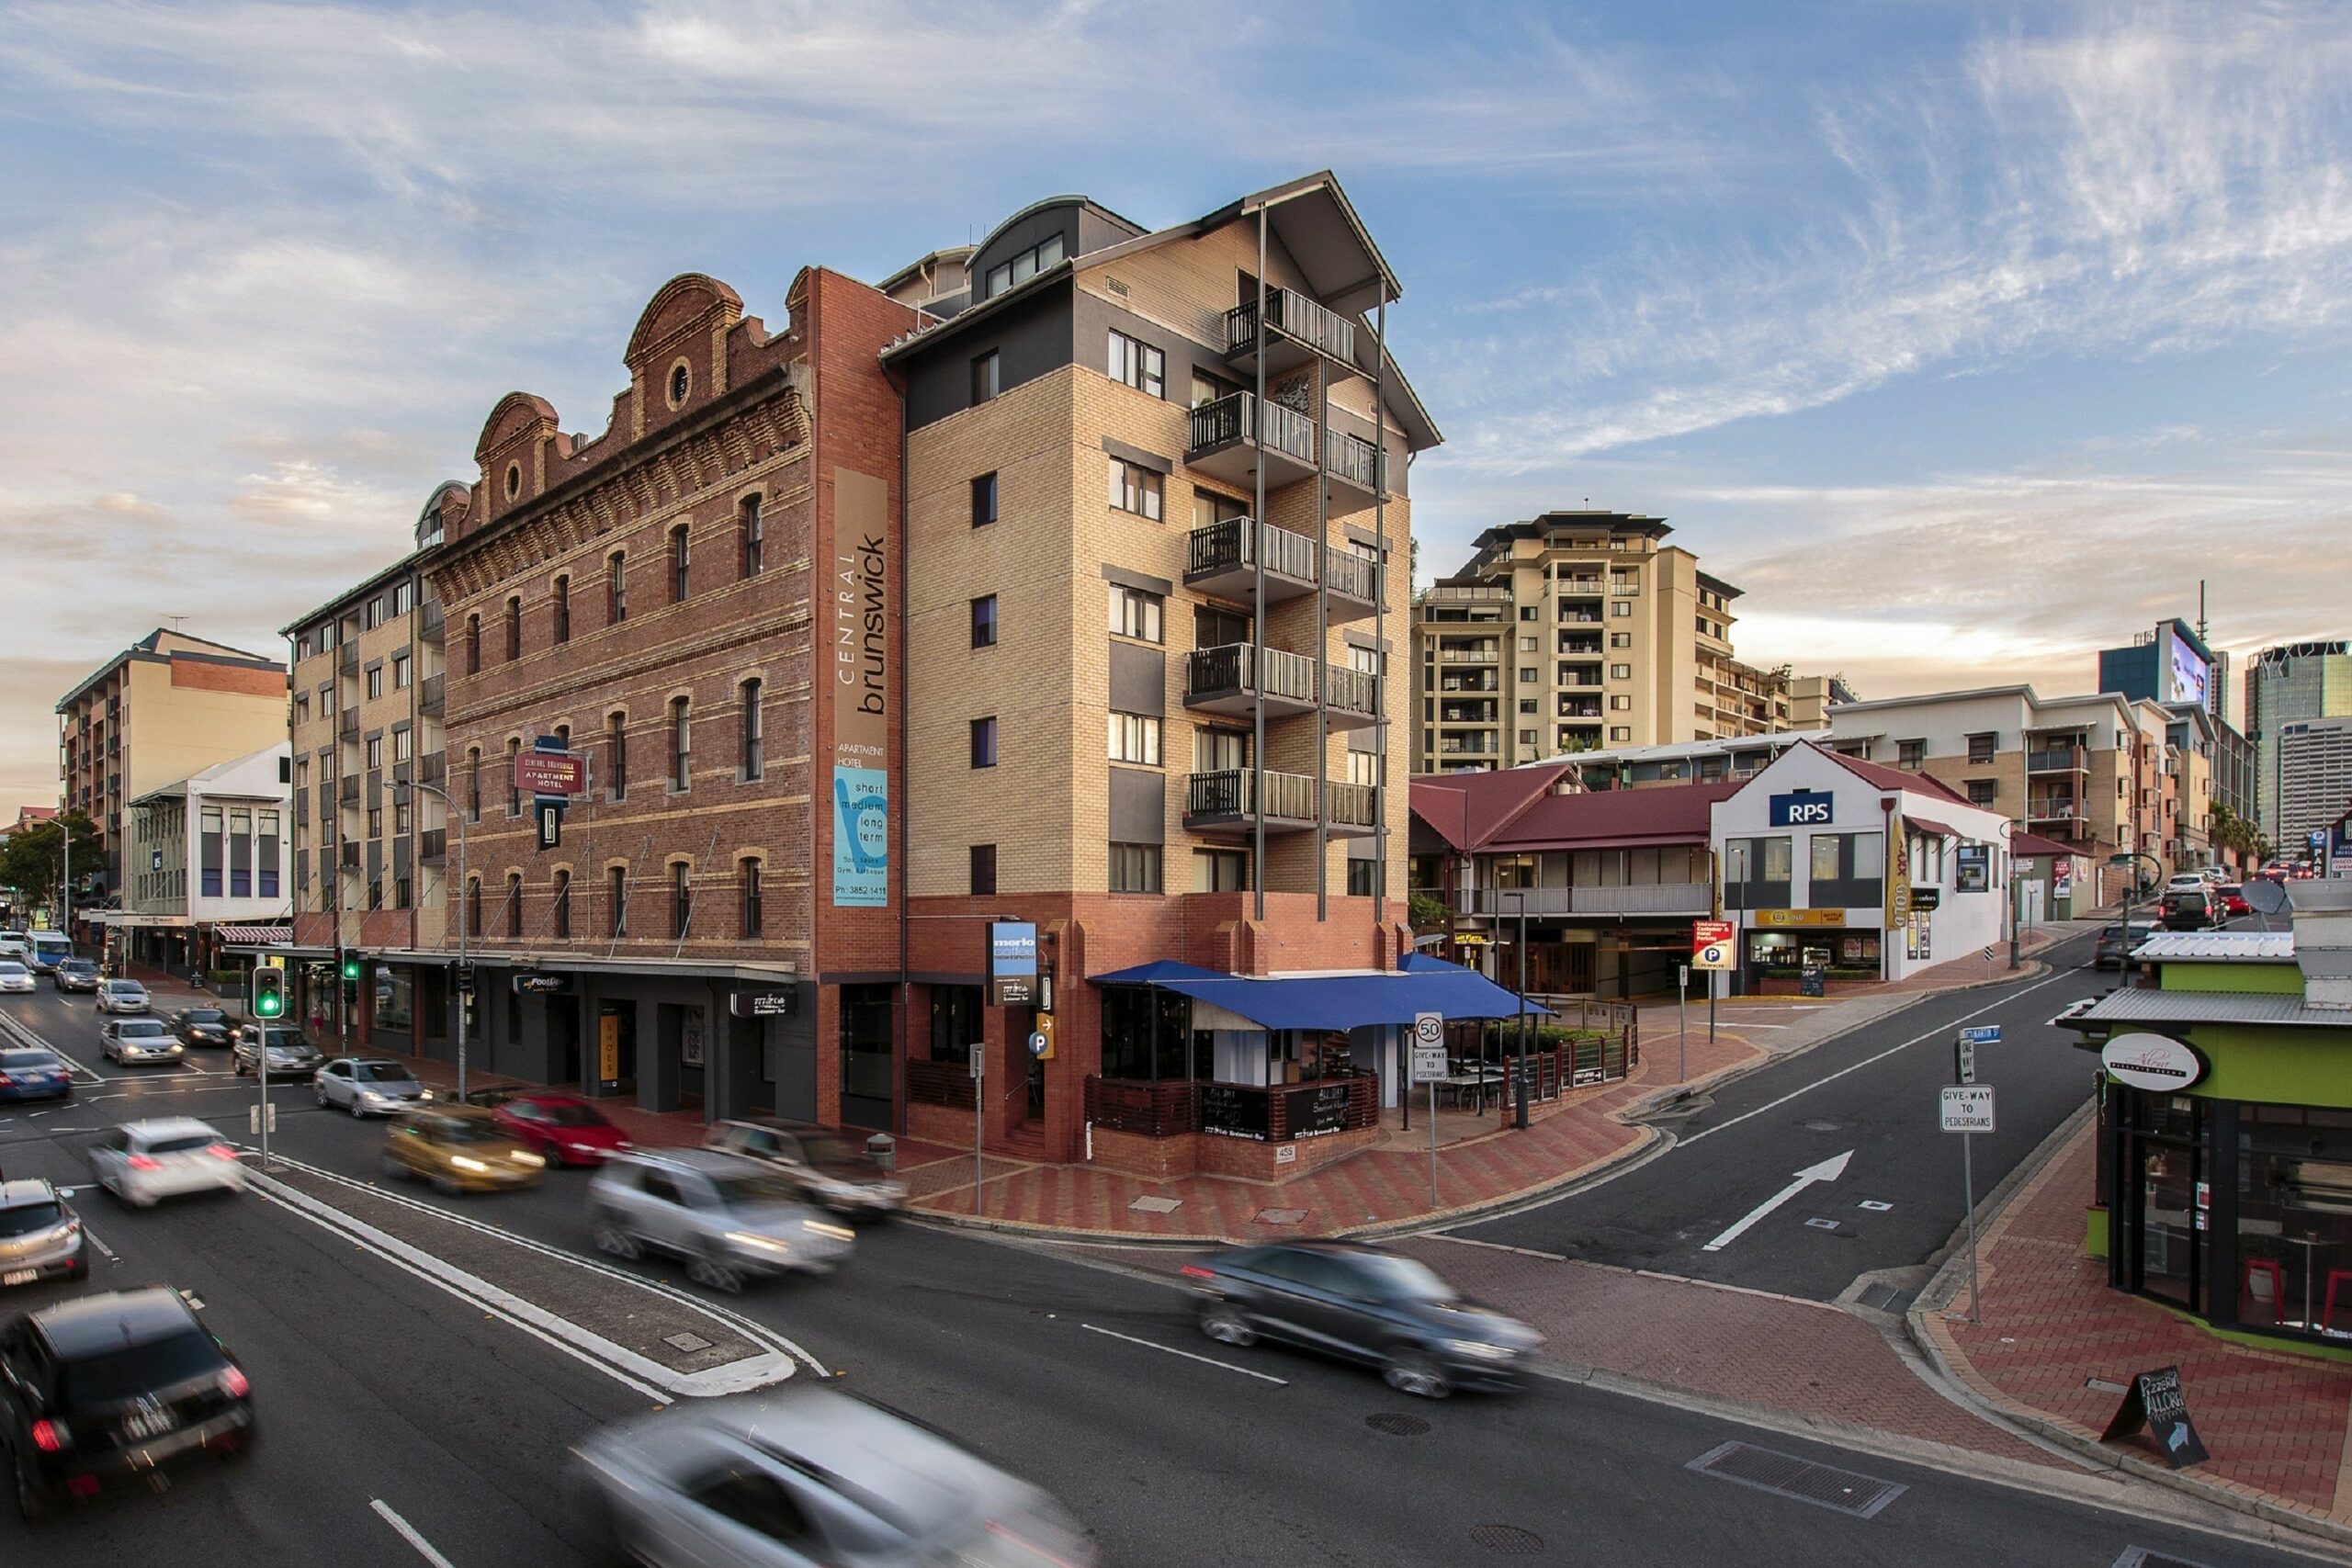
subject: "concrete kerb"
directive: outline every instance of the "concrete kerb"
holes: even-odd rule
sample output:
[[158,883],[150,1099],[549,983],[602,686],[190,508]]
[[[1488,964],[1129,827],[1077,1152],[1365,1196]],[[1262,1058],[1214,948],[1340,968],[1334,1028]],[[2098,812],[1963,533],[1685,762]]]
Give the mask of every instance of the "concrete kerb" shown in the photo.
[[[2235,1485],[2181,1472],[2107,1445],[2031,1408],[1992,1393],[1957,1367],[1928,1326],[1929,1318],[1943,1312],[1957,1293],[1965,1270],[1965,1220],[1945,1246],[1941,1263],[1904,1317],[1904,1330],[1924,1361],[1923,1376],[1930,1370],[1939,1393],[1966,1405],[1997,1426],[2016,1428],[2047,1447],[2054,1445],[2080,1463],[2149,1482],[2283,1530],[2303,1550],[2321,1540],[2332,1548],[2352,1548],[2352,1527],[2247,1493]],[[2088,1102],[2057,1128],[1977,1206],[1980,1228],[1988,1229],[2029,1182],[2041,1174],[2096,1109]]]

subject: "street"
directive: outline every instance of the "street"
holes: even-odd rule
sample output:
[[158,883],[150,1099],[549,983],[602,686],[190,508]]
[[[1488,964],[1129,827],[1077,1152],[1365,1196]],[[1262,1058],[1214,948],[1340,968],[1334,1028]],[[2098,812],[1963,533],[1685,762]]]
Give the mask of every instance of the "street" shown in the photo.
[[[2016,1490],[1746,1428],[1708,1415],[1546,1382],[1514,1398],[1414,1402],[1363,1373],[1293,1353],[1215,1348],[1192,1328],[1189,1303],[1163,1282],[965,1235],[904,1224],[865,1231],[855,1261],[835,1280],[766,1285],[718,1306],[771,1327],[855,1391],[922,1417],[1054,1491],[1096,1529],[1110,1562],[1435,1563],[1514,1551],[1554,1561],[1860,1563],[1917,1556],[1919,1541],[1998,1539],[2008,1562],[2103,1565],[2136,1546],[2212,1565],[2297,1560]],[[253,1374],[266,1438],[252,1461],[176,1477],[162,1495],[118,1495],[27,1538],[14,1517],[0,1522],[0,1552],[61,1562],[301,1563],[411,1564],[424,1559],[391,1517],[455,1568],[595,1560],[563,1483],[565,1450],[602,1424],[650,1404],[645,1393],[256,1194],[131,1211],[90,1190],[76,1198],[102,1254],[90,1288],[163,1282],[188,1292]],[[206,1054],[191,1067],[120,1070],[100,1061],[89,1005],[45,994],[7,1003],[8,1013],[87,1069],[73,1105],[0,1115],[0,1166],[69,1184],[84,1179],[79,1146],[112,1119],[168,1112],[203,1115],[240,1140],[255,1089]],[[485,1235],[548,1269],[571,1266],[530,1251],[590,1252],[578,1202],[584,1172],[563,1171],[531,1193],[451,1201],[403,1191],[416,1206],[461,1214],[449,1237],[479,1248]],[[1686,1468],[1727,1441],[1742,1441],[1904,1487],[1871,1517],[1856,1517]],[[306,1084],[272,1089],[281,1112],[274,1150],[302,1168],[372,1183],[383,1132],[312,1107]],[[1844,1115],[1846,1099],[1827,1089],[1802,1115]],[[1884,1153],[1876,1132],[1853,1141],[1859,1168]],[[12,1308],[56,1298],[74,1286],[14,1292]],[[2050,995],[2036,991],[2011,1003],[2020,1018]],[[1940,1018],[1960,998],[1910,1010]],[[686,1291],[677,1269],[642,1269]]]
[[2114,974],[2089,969],[2090,932],[2042,951],[2047,975],[1930,997],[1843,1035],[1654,1119],[1675,1141],[1654,1159],[1567,1197],[1459,1229],[1464,1238],[1821,1300],[1835,1300],[1861,1274],[1924,1264],[1953,1234],[1963,1219],[1962,1138],[1938,1131],[1938,1089],[1952,1081],[1954,1032],[1962,1026],[1999,1025],[2000,1042],[1977,1050],[1974,1080],[1996,1090],[1997,1131],[1974,1137],[1973,1166],[1978,1201],[2090,1095],[2097,1062],[2046,1021],[2070,1001],[2111,988]]

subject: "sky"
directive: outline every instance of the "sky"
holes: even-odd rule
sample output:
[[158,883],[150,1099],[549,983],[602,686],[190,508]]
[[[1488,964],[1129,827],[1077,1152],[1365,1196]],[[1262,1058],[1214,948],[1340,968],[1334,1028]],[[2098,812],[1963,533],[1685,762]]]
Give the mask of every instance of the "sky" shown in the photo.
[[875,280],[1045,196],[1075,191],[1156,228],[1307,171],[1334,170],[1405,285],[1391,339],[1446,439],[1411,475],[1422,578],[1458,567],[1485,526],[1582,504],[1663,515],[1710,570],[1737,584],[1741,657],[1845,675],[1868,697],[2027,679],[2046,693],[2088,690],[2097,649],[2208,601],[2213,643],[2239,653],[2288,638],[2352,635],[2352,572],[2343,564],[2352,469],[2352,26],[2329,4],[1701,3],[1374,5],[664,0],[408,6],[0,2],[0,812],[56,798],[56,698],[157,624],[282,655],[277,628],[400,555],[435,482],[468,478],[481,421],[510,389],[548,397],[571,430],[601,429],[629,329],[662,282],[686,270],[722,277],[774,325],[804,264]]

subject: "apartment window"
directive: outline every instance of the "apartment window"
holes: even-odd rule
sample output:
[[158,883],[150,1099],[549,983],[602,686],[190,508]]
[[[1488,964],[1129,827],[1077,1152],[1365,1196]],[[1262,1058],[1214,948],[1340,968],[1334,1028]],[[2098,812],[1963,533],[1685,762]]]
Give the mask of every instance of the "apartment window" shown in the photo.
[[392,676],[392,684],[395,690],[404,690],[410,688],[413,682],[413,661],[407,653],[397,653],[392,658],[390,665]]
[[1630,649],[1633,645],[1633,634],[1626,632],[1611,632],[1609,636],[1609,646],[1613,649]]
[[1536,683],[1540,680],[1541,671],[1534,667],[1522,667],[1518,671],[1518,679],[1521,683],[1527,684]]
[[1163,476],[1152,469],[1116,458],[1108,459],[1108,500],[1111,506],[1157,522],[1163,514]]
[[380,910],[383,907],[383,884],[380,876],[368,880],[366,896],[367,907],[369,910]]
[[405,836],[412,829],[412,803],[403,797],[394,800],[393,831],[396,836]]
[[993,896],[998,892],[997,871],[997,845],[990,843],[969,846],[968,854],[968,893],[973,896]]
[[1203,649],[1249,642],[1252,637],[1250,617],[1247,615],[1198,604],[1194,609],[1194,648]]
[[1620,600],[1611,603],[1610,613],[1612,617],[1624,618],[1633,615],[1634,605],[1628,600]]
[[1971,764],[1979,765],[1989,764],[1994,761],[1997,738],[1997,733],[1973,734],[1967,737],[1967,760]]
[[394,879],[393,908],[398,909],[407,909],[413,905],[413,884],[407,876],[401,876]]
[[1157,643],[1164,641],[1164,602],[1160,595],[1116,583],[1108,584],[1109,628],[1114,634]]
[[669,553],[673,603],[684,602],[690,591],[690,558],[689,530],[685,525],[679,525],[669,531],[670,547]]
[[483,924],[482,886],[479,877],[469,879],[466,890],[466,921],[468,936],[478,939],[484,934]]
[[515,773],[522,743],[519,739],[510,738],[507,746],[506,776],[509,786],[507,814],[509,818],[518,818],[523,815],[522,798]]
[[522,650],[521,602],[519,594],[507,598],[504,614],[506,658],[510,661],[519,659]]
[[607,623],[618,623],[626,620],[627,614],[626,552],[616,550],[607,558]]
[[1379,752],[1350,750],[1347,754],[1346,778],[1350,784],[1369,787],[1376,786],[1381,784],[1383,775],[1382,768],[1383,757]]
[[477,823],[481,819],[481,753],[478,747],[468,750],[467,808],[469,823]]
[[464,636],[467,673],[471,674],[478,673],[481,667],[481,626],[479,615],[468,615]]
[[998,519],[998,475],[993,471],[975,477],[970,482],[971,504],[971,526],[978,527],[992,524]]
[[1639,592],[1639,579],[1637,573],[1626,571],[1612,571],[1610,583],[1610,590],[1612,594],[1634,594]]
[[569,601],[570,581],[568,575],[559,575],[553,579],[551,586],[551,608],[552,641],[559,645],[568,643],[571,636],[571,615]]
[[385,617],[385,599],[379,595],[368,602],[364,614],[364,626],[368,629],[376,628],[381,625]]
[[673,938],[683,941],[689,935],[692,907],[691,876],[689,865],[683,861],[672,864],[673,925]]
[[1633,738],[1631,727],[1618,726],[1610,728],[1609,735],[1611,742],[1630,742]]
[[369,700],[379,699],[382,694],[382,666],[377,665],[368,667],[364,673],[365,695]]
[[692,754],[690,698],[682,696],[672,699],[669,707],[669,728],[672,757],[670,784],[673,792],[684,792],[691,786]]
[[1191,375],[1190,407],[1198,408],[1234,394],[1239,389],[1211,375],[1194,369]]
[[748,578],[758,575],[763,569],[763,519],[761,496],[753,495],[745,498],[738,509],[738,532],[741,577]]
[[366,767],[370,771],[379,770],[382,767],[382,737],[371,735],[365,742]]
[[1109,892],[1158,893],[1161,889],[1162,849],[1159,844],[1113,843],[1109,845],[1107,882]]
[[993,716],[974,719],[970,723],[970,766],[976,769],[994,767],[997,761],[997,719]]
[[1523,636],[1519,640],[1519,650],[1522,653],[1533,654],[1539,651],[1539,639],[1532,636]]
[[1001,392],[999,354],[992,350],[972,358],[970,365],[972,404],[978,404],[994,399]]
[[510,939],[519,939],[523,933],[522,890],[523,878],[519,873],[509,873],[506,881],[505,918],[506,934]]
[[550,910],[552,933],[557,940],[569,940],[571,935],[571,873],[568,870],[560,869],[554,872]]
[[1110,761],[1143,765],[1159,765],[1161,750],[1161,719],[1156,716],[1113,711],[1108,716],[1108,755]]
[[411,612],[414,604],[415,589],[413,582],[402,582],[395,587],[392,595],[391,609],[394,615],[403,615]]
[[1517,618],[1521,622],[1533,622],[1539,619],[1540,606],[1521,606]]
[[994,647],[997,641],[997,597],[992,594],[973,599],[969,602],[970,622],[970,646],[975,649]]
[[1610,666],[1610,679],[1622,681],[1632,679],[1633,674],[1632,666],[1628,663],[1616,663]]
[[1164,355],[1162,351],[1118,331],[1108,332],[1107,370],[1112,378],[1158,398],[1164,396]]
[[741,936],[746,940],[760,937],[763,932],[763,916],[761,862],[755,858],[745,858],[738,863],[741,900]]
[[400,762],[412,760],[413,748],[413,731],[403,728],[395,729],[392,733],[393,748],[393,761]]
[[1249,766],[1251,734],[1247,731],[1202,727],[1194,730],[1194,772],[1205,773],[1240,770]]
[[627,867],[616,865],[608,869],[608,935],[616,938],[626,935],[627,895]]
[[616,712],[608,716],[606,730],[610,797],[615,802],[626,800],[628,784],[626,720],[624,714]]
[[1248,852],[1237,850],[1195,850],[1193,858],[1193,890],[1196,892],[1235,892],[1248,890]]
[[1924,764],[1926,743],[1924,739],[1904,739],[1897,742],[1897,766],[1906,769],[1917,769]]
[[308,693],[295,694],[292,704],[294,723],[298,726],[308,722],[311,711],[311,700]]
[[1519,744],[1523,747],[1533,747],[1537,744],[1538,733],[1535,729],[1522,729],[1518,732]]
[[1609,706],[1611,711],[1623,712],[1631,711],[1633,705],[1632,696],[1624,694],[1616,694],[1609,697]]
[[365,815],[365,838],[371,840],[380,839],[382,835],[382,814],[380,807],[368,808]]
[[1245,502],[1200,488],[1196,485],[1193,493],[1193,524],[1195,528],[1242,519],[1248,514],[1248,507]]
[[762,701],[763,682],[754,678],[741,682],[740,728],[741,739],[740,767],[742,781],[758,781],[763,777],[763,728]]
[[1064,238],[1057,232],[1046,237],[1035,245],[990,268],[985,277],[985,297],[992,296],[1026,281],[1031,277],[1058,264],[1064,257]]
[[1965,786],[1968,801],[1973,806],[1989,808],[1995,805],[1997,790],[1997,780],[1968,780]]
[[1534,715],[1540,712],[1540,701],[1534,698],[1521,698],[1518,704],[1518,711],[1523,715]]

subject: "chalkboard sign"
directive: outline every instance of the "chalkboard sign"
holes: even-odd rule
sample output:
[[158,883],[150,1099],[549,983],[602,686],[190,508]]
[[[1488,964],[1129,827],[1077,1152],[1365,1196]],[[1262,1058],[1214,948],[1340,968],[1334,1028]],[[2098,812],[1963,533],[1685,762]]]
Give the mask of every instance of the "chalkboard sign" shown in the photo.
[[1251,1090],[1241,1087],[1211,1084],[1202,1087],[1200,1105],[1201,1128],[1204,1132],[1220,1135],[1264,1141],[1269,1137],[1268,1111],[1270,1097],[1263,1090]]
[[2176,1366],[2136,1375],[2119,1410],[2101,1436],[2101,1441],[2113,1441],[2134,1435],[2145,1427],[2170,1468],[2177,1469],[2209,1460],[2187,1410],[2180,1371]]
[[1307,1095],[1293,1097],[1290,1108],[1293,1116],[1292,1134],[1294,1137],[1310,1136],[1338,1132],[1344,1129],[1351,1095],[1345,1082],[1319,1085]]
[[1819,967],[1805,967],[1800,974],[1800,993],[1802,997],[1817,998],[1826,997],[1826,971]]

